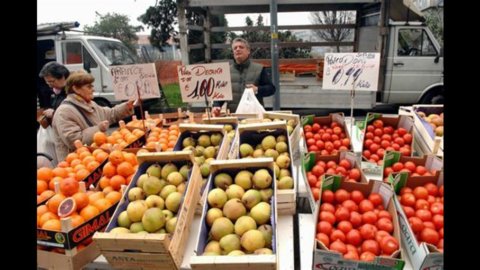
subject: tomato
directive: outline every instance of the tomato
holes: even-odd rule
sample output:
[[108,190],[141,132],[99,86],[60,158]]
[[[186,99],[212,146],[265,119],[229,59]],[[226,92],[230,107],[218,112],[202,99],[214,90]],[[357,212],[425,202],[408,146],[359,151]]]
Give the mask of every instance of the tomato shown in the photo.
[[331,212],[333,215],[335,211],[335,208],[332,204],[328,203],[322,203],[320,207],[320,211],[324,211]]
[[349,147],[350,145],[350,139],[348,138],[342,138],[341,141],[342,145],[346,147]]
[[407,206],[413,207],[415,206],[416,198],[413,193],[404,193],[401,197],[400,201],[402,205]]
[[369,261],[374,261],[375,259],[375,254],[371,253],[373,252],[365,251],[367,252],[362,252],[360,256],[360,260],[362,261],[371,262]]
[[391,220],[387,218],[381,218],[377,221],[376,225],[379,230],[383,230],[387,232],[392,233],[394,228],[393,229],[393,224]]
[[390,233],[387,232],[382,230],[378,230],[375,236],[375,239],[379,244],[383,238],[387,236],[391,236]]
[[342,220],[344,221],[340,221],[337,225],[337,229],[339,229],[340,230],[346,234],[351,230],[353,229],[353,225],[349,222],[351,221]]
[[387,255],[391,255],[391,254],[399,249],[399,244],[397,240],[392,236],[385,236],[380,242],[380,247],[383,253]]
[[372,124],[375,128],[383,128],[384,124],[382,120],[378,119],[377,119],[373,121]]
[[365,150],[362,152],[362,156],[366,158],[368,160],[370,157],[371,156],[371,152],[369,150]]
[[340,124],[337,122],[333,121],[330,123],[330,127],[332,128],[336,127],[340,127]]
[[374,135],[380,137],[383,135],[383,129],[379,128],[376,128],[373,132]]
[[440,196],[443,197],[444,195],[444,185],[442,185],[440,186],[438,191]]
[[386,134],[393,134],[394,132],[394,130],[392,126],[387,126],[383,128],[383,132]]
[[362,252],[368,251],[374,253],[372,254],[379,255],[380,253],[380,247],[378,242],[374,240],[370,239],[368,239],[363,242],[361,246]]
[[315,140],[316,141],[321,140],[321,135],[317,133],[313,135],[313,137]]
[[383,199],[380,194],[373,192],[368,196],[368,200],[369,200],[373,203],[374,207],[375,207],[382,204],[383,200]]
[[430,210],[429,209],[429,207],[430,205],[428,201],[423,199],[417,199],[415,203],[415,210],[422,209]]
[[366,131],[369,132],[374,132],[372,131],[376,128],[371,124],[367,125]]
[[421,175],[424,175],[427,171],[427,169],[423,166],[419,165],[418,167],[417,165],[415,172],[416,172]]
[[358,211],[358,207],[357,203],[356,203],[351,199],[347,199],[349,200],[346,200],[342,202],[342,206],[346,207],[350,212],[354,211]]
[[435,215],[434,215],[432,219],[433,224],[435,225],[435,229],[439,230],[444,227],[444,216],[442,215],[437,215],[439,214]]
[[317,231],[315,232],[320,233],[318,232],[325,233],[326,235],[330,235],[331,234],[333,230],[333,225],[326,221],[321,221],[317,223],[317,228],[316,226]]
[[410,133],[406,133],[408,134],[403,135],[403,140],[404,140],[406,144],[411,144],[413,139],[413,137]]
[[415,216],[415,211],[412,207],[408,206],[406,206],[402,205],[402,208],[405,213],[405,214],[407,218],[414,216]]
[[347,208],[340,205],[336,210],[335,212],[335,216],[337,221],[348,220],[350,219],[350,212]]
[[371,224],[363,224],[360,228],[360,233],[363,239],[375,239],[376,232],[379,230],[373,225]]
[[436,230],[429,228],[425,228],[421,231],[420,236],[420,240],[431,244],[433,245],[437,245],[440,239],[438,232]]
[[430,211],[425,209],[420,209],[415,211],[415,216],[416,216],[421,219],[421,220],[425,222],[426,221],[431,221],[432,219],[432,215]]
[[336,218],[334,214],[330,212],[326,211],[321,211],[319,215],[319,221],[326,221],[333,225],[335,224]]
[[404,138],[398,137],[394,139],[394,143],[398,144],[401,148],[405,143],[403,139]]
[[362,220],[363,224],[367,224],[365,223],[371,224],[375,224],[377,221],[377,215],[372,211],[368,211],[362,214]]
[[338,166],[335,170],[337,175],[338,174],[339,174],[343,176],[346,176],[347,171],[344,167]]
[[424,227],[423,221],[419,218],[415,216],[411,216],[413,217],[408,218],[408,221],[412,230],[414,233],[418,233],[422,231]]
[[311,170],[312,174],[316,176],[317,177],[319,177],[325,173],[324,168],[324,167],[318,165],[314,165]]
[[415,163],[414,163],[411,161],[407,161],[404,163],[404,167],[408,169],[411,172],[415,172],[416,167]]
[[427,190],[429,194],[429,195],[436,196],[438,195],[438,189],[437,185],[436,185],[432,183],[426,183],[424,186]]
[[312,187],[312,193],[315,201],[318,201],[320,197],[320,189],[316,187]]
[[309,184],[310,187],[314,187],[317,181],[317,177],[316,176],[312,174],[312,175],[307,176],[307,180]]
[[316,132],[320,129],[320,125],[318,123],[314,123],[312,126],[312,132]]
[[349,220],[354,228],[356,228],[362,225],[362,215],[355,211],[350,213],[350,218]]
[[308,124],[304,126],[303,127],[304,132],[310,132],[312,130],[312,126]]
[[359,204],[359,209],[362,214],[369,211],[373,211],[374,210],[374,206],[372,202],[370,200],[364,199]]
[[386,218],[390,220],[393,220],[391,215],[388,211],[384,210],[380,210],[377,215],[379,219],[382,218]]
[[327,247],[330,245],[329,235],[328,237],[326,234],[322,233],[317,233],[316,235],[316,239],[321,242]]
[[405,128],[401,128],[401,127],[397,129],[397,132],[399,136],[402,136],[408,133],[408,132]]
[[348,177],[357,181],[359,181],[361,177],[361,173],[359,169],[355,168],[352,168],[349,173]]
[[364,198],[364,197],[363,193],[357,190],[355,190],[351,192],[351,198],[355,203],[359,204]]
[[412,189],[409,187],[403,187],[402,189],[401,187],[400,194],[401,195],[403,195],[405,193],[412,193]]
[[311,152],[318,152],[319,150],[317,146],[315,145],[312,145],[308,146],[308,151]]
[[370,157],[371,162],[376,163],[380,160],[380,157],[376,154],[372,154]]
[[321,197],[322,203],[325,202],[332,203],[333,205],[335,197],[335,196],[333,192],[334,191],[328,190],[324,190]]
[[340,166],[348,170],[349,169],[351,168],[351,162],[347,159],[341,159],[339,162],[339,166]]
[[354,246],[359,246],[362,242],[363,239],[362,238],[360,232],[356,229],[351,229],[346,235],[346,242]]
[[329,151],[330,153],[334,148],[334,146],[332,142],[328,141],[326,141],[325,144],[325,150]]
[[338,127],[333,127],[332,129],[333,133],[338,135],[342,133],[342,128],[337,126]]
[[342,231],[338,229],[333,229],[331,234],[330,235],[330,241],[333,242],[337,240],[342,240],[340,241],[345,242],[346,238],[345,233]]
[[392,168],[394,172],[398,172],[404,168],[404,164],[400,162],[395,162],[392,166]]
[[346,251],[348,252],[344,254],[343,258],[351,260],[359,260],[359,256],[357,251]]
[[376,153],[380,147],[380,145],[376,143],[372,143],[369,147],[369,149],[372,153]]
[[345,254],[347,251],[345,244],[341,241],[339,240],[337,240],[330,244],[329,248],[330,250],[340,252],[341,254]]
[[321,135],[321,139],[326,142],[331,140],[331,136],[330,133],[325,133]]
[[444,211],[444,207],[443,203],[439,202],[435,202],[431,204],[430,209],[431,213],[434,215],[438,214],[443,215]]

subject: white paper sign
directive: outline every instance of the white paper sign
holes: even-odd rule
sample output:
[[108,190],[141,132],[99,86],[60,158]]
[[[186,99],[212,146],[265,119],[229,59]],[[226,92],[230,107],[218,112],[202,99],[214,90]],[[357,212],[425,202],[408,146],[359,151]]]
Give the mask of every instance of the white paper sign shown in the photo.
[[324,61],[323,86],[323,89],[359,90],[378,91],[378,79],[379,71],[380,53],[326,53]]
[[147,64],[124,65],[116,66],[112,66],[110,71],[112,78],[113,86],[116,100],[132,100],[137,98],[137,89],[140,93],[140,98],[143,99],[160,97],[160,95],[156,71],[154,63]]
[[183,102],[205,102],[205,95],[208,101],[219,100],[232,100],[232,92],[229,62],[221,62],[223,63],[201,64],[182,66],[177,66],[182,99]]

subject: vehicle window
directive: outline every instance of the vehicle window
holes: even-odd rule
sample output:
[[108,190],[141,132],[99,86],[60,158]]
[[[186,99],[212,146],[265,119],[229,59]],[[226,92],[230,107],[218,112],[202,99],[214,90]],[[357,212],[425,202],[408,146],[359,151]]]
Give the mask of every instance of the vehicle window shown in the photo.
[[398,36],[398,41],[397,56],[436,56],[437,52],[433,44],[426,31],[422,29],[400,29]]
[[94,59],[91,55],[86,49],[84,46],[82,51],[83,53],[84,62],[89,65],[90,68],[97,68],[98,66],[97,62]]
[[116,42],[107,40],[101,40],[89,39],[88,41],[94,49],[98,54],[103,62],[108,66],[113,65],[125,65],[138,63],[138,59],[125,45],[120,42]]
[[65,59],[65,64],[79,64],[83,63],[82,52],[82,46],[80,42],[66,42],[62,44],[63,48],[62,50],[63,54],[63,59]]

